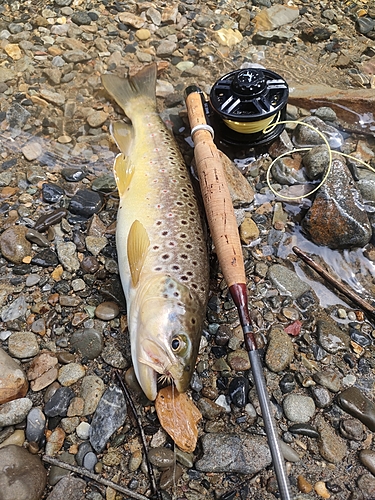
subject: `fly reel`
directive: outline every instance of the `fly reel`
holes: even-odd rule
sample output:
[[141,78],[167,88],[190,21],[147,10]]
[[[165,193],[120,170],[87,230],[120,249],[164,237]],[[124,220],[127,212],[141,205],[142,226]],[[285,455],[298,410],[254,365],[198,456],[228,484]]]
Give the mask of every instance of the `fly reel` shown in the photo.
[[285,120],[286,112],[286,106],[289,92],[287,82],[277,74],[267,69],[249,68],[230,72],[219,79],[213,86],[210,93],[210,122],[215,131],[217,139],[226,145],[255,148],[269,144],[283,132],[285,125],[277,122]]

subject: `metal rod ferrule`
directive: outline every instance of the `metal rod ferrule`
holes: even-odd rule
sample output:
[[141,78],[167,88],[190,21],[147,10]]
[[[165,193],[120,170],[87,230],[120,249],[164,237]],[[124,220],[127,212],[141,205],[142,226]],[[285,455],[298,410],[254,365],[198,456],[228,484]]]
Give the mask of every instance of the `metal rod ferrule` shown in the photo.
[[286,471],[284,458],[281,451],[279,443],[279,439],[277,435],[275,423],[272,415],[269,397],[267,392],[266,383],[263,372],[262,364],[260,359],[258,350],[253,350],[248,352],[249,357],[254,380],[258,396],[264,422],[267,438],[272,458],[274,468],[278,484],[280,496],[281,500],[292,500],[289,481]]

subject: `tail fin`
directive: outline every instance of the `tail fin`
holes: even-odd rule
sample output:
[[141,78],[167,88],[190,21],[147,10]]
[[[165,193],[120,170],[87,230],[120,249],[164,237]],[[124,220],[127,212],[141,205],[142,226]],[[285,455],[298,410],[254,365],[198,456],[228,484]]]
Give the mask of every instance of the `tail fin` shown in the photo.
[[156,106],[156,89],[157,67],[155,63],[145,67],[141,70],[132,78],[124,79],[112,74],[105,74],[101,76],[102,83],[105,89],[109,94],[125,112],[127,116],[131,119],[132,109],[132,100],[142,97],[150,99]]

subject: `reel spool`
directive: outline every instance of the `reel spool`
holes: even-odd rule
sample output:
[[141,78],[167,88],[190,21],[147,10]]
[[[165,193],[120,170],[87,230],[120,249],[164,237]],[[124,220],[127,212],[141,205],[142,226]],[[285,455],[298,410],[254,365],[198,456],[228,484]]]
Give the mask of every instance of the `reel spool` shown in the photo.
[[210,122],[216,133],[218,140],[229,146],[236,146],[252,148],[269,144],[283,132],[285,125],[276,123],[286,119],[286,107],[289,91],[286,81],[277,74],[267,69],[248,68],[231,72],[219,79],[213,86],[210,93]]

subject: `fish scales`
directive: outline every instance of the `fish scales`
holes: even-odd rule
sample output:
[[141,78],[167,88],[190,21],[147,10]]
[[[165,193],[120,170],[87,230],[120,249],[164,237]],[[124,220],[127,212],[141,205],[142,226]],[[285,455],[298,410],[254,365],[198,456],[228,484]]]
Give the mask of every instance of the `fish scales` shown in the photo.
[[152,400],[157,396],[157,374],[173,380],[179,392],[184,392],[188,388],[198,351],[208,292],[208,258],[198,205],[189,174],[178,146],[157,113],[155,93],[156,77],[156,65],[148,66],[131,80],[124,80],[112,75],[102,75],[103,86],[123,109],[132,123],[116,122],[112,127],[112,132],[121,152],[115,160],[114,171],[120,197],[116,236],[120,275],[126,298],[133,365],[139,382],[146,395]]

